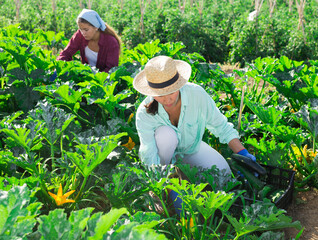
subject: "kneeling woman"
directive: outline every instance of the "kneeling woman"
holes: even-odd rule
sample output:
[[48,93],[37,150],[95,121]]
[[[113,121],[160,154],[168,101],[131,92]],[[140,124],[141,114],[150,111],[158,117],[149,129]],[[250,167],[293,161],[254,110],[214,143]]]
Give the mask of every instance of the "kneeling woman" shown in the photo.
[[221,143],[227,143],[234,153],[240,153],[245,149],[239,139],[238,133],[219,110],[213,100],[201,86],[188,82],[191,74],[191,66],[186,62],[179,60],[174,60],[165,56],[159,56],[150,60],[145,67],[135,78],[133,84],[135,89],[141,93],[148,96],[140,105],[137,111],[136,118],[136,125],[140,140],[140,148],[139,152],[141,160],[146,164],[163,164],[165,165],[176,162],[176,158],[182,158],[184,163],[205,168],[209,168],[214,164],[220,169],[225,169],[230,173],[230,169],[225,159],[219,153],[206,143],[201,140],[206,128],[213,134],[219,138]]
[[191,67],[186,61],[176,60],[166,56],[158,56],[148,61],[144,69],[136,75],[133,82],[134,88],[141,93],[147,96],[138,108],[136,116],[136,125],[140,141],[140,145],[139,154],[142,162],[149,165],[154,164],[161,164],[166,165],[175,163],[177,158],[181,158],[184,163],[205,168],[210,168],[215,164],[220,170],[225,169],[229,174],[231,171],[229,165],[222,155],[206,143],[201,140],[206,128],[213,134],[219,138],[221,143],[227,143],[233,152],[250,157],[255,160],[255,157],[248,152],[240,142],[238,133],[219,110],[214,101],[202,87],[193,83],[188,82],[191,75]]

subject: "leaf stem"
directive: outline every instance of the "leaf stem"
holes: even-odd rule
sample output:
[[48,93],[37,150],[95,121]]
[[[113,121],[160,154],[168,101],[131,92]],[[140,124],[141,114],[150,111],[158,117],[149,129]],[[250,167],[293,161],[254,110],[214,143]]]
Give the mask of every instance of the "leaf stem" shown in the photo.
[[[168,219],[169,224],[171,228],[175,235],[176,239],[180,239],[179,235],[175,228],[175,226],[172,222],[169,215],[168,209],[167,209],[162,197],[162,194],[157,194],[160,196],[158,196],[159,198],[165,213]],[[168,197],[168,192],[167,195]]]
[[76,202],[78,198],[79,198],[83,191],[87,181],[88,177],[86,176],[85,176],[82,184],[80,190],[74,200]]
[[54,145],[51,143],[50,142],[51,153],[52,167],[53,172],[55,170],[55,166],[54,151]]

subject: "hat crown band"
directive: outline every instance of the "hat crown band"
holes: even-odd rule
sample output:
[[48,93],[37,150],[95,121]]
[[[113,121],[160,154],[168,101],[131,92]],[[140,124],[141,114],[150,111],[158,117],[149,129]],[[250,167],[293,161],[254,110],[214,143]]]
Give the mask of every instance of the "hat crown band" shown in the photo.
[[155,83],[148,81],[147,81],[149,86],[152,88],[157,88],[155,89],[163,88],[167,87],[175,83],[179,78],[179,74],[178,71],[175,75],[175,76],[168,80],[164,82],[159,83]]

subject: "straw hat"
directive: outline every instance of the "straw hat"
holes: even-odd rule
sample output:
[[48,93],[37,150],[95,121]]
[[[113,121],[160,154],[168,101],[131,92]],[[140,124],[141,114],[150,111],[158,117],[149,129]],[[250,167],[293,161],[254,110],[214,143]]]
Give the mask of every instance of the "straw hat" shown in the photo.
[[172,58],[165,56],[159,56],[155,57],[148,61],[143,70],[135,76],[133,83],[134,88],[141,93],[148,96],[162,96],[170,94],[178,90],[187,83],[191,75],[191,66],[187,62],[179,60],[173,60]]

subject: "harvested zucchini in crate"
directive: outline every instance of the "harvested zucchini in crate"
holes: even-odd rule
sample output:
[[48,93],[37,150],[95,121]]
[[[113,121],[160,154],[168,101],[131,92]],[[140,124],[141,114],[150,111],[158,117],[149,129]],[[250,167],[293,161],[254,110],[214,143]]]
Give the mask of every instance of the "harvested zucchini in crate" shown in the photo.
[[[285,208],[291,203],[293,194],[294,184],[295,171],[274,166],[259,164],[260,168],[255,164],[253,168],[249,166],[250,161],[242,161],[241,162],[242,158],[237,156],[237,154],[233,154],[231,158],[227,160],[233,172],[237,175],[238,179],[242,180],[242,187],[248,187],[244,183],[248,183],[252,188],[252,196],[244,196],[243,199],[238,199],[234,206],[236,208],[242,209],[243,205],[249,205],[258,201],[262,201],[265,199],[269,199],[279,208]],[[256,171],[259,175],[255,174]],[[261,169],[263,167],[264,171]]]

